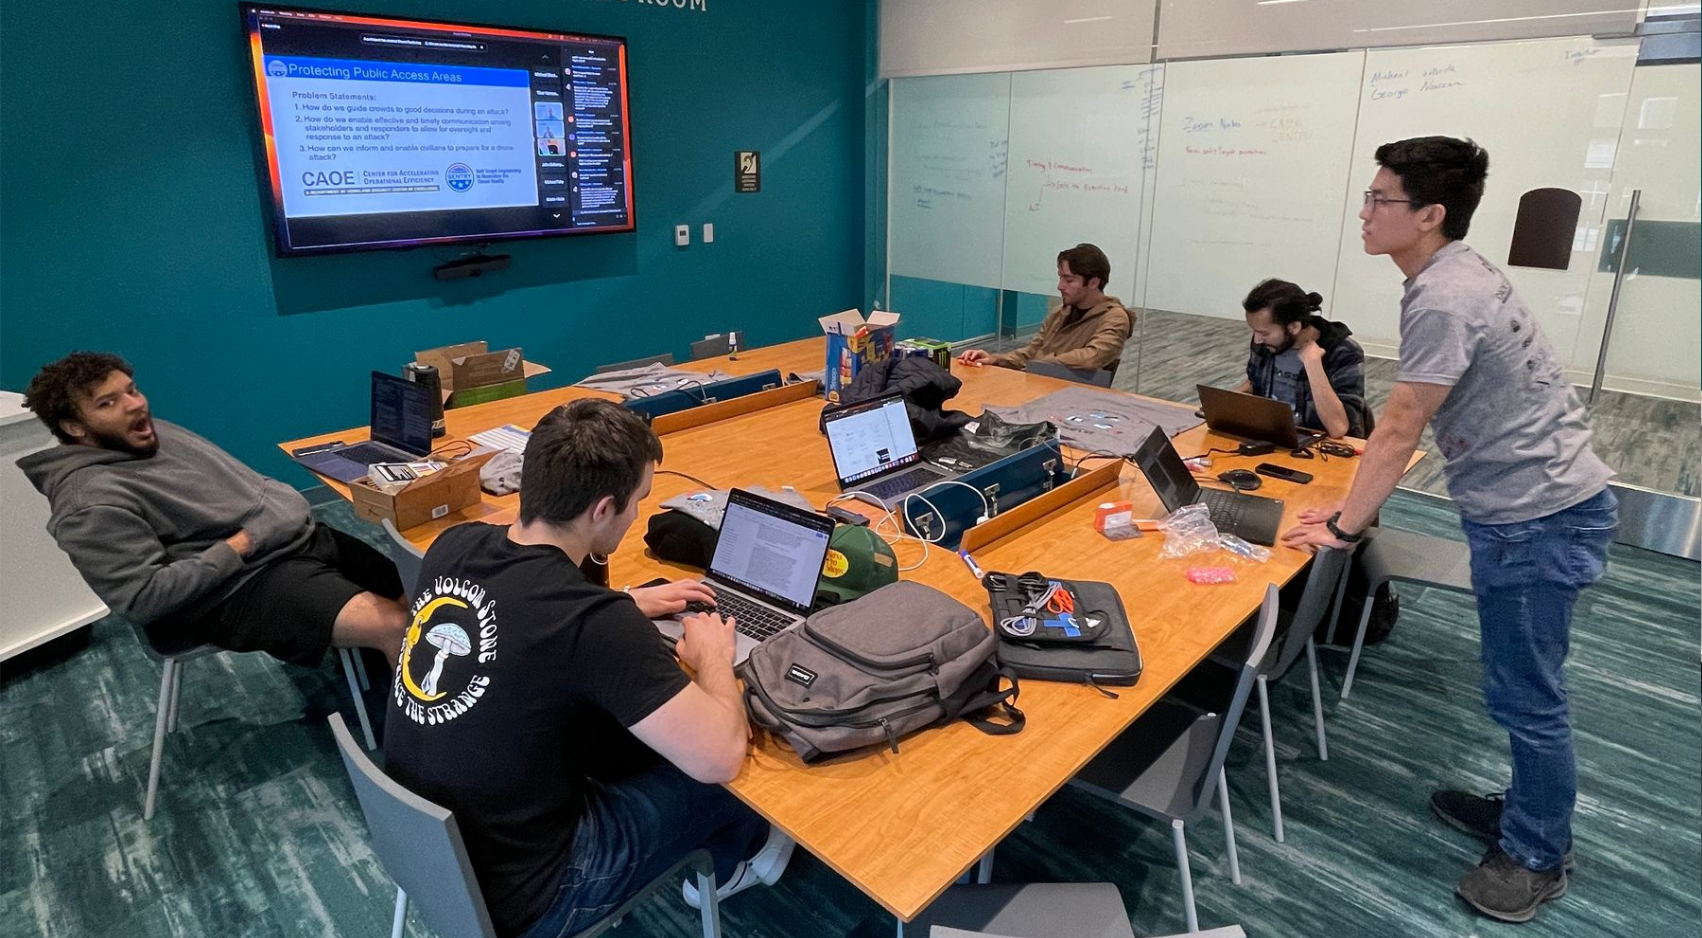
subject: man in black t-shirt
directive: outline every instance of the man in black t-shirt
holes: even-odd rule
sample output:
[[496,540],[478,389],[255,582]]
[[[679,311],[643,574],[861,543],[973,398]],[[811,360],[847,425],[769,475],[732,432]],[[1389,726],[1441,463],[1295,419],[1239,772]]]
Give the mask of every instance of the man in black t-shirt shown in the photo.
[[611,554],[636,517],[662,453],[660,441],[635,413],[609,401],[580,400],[551,412],[532,431],[522,467],[519,523],[506,527],[471,522],[442,533],[425,556],[392,693],[384,742],[388,773],[406,788],[454,812],[498,935],[546,938],[575,933],[603,916],[689,851],[705,847],[715,856],[719,896],[777,879],[793,845],[769,826],[721,786],[742,771],[749,727],[733,672],[733,623],[712,614],[686,618],[677,656],[697,675],[688,680],[650,620],[683,611],[688,601],[714,602],[713,592],[695,580],[620,593],[589,582],[578,568],[583,559]]

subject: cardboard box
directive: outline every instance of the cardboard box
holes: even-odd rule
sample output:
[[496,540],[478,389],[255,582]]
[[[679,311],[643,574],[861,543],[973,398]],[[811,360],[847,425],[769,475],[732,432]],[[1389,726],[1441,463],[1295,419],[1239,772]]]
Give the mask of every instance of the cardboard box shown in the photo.
[[865,365],[883,360],[891,355],[894,347],[896,326],[901,317],[896,312],[876,310],[865,320],[859,309],[850,309],[818,319],[827,337],[827,342],[823,388],[828,402],[839,403],[842,390],[848,387],[856,375]]
[[387,517],[401,532],[478,503],[481,497],[479,469],[498,452],[492,450],[472,454],[455,461],[433,474],[417,479],[398,491],[387,494],[363,479],[349,484],[353,512],[360,517],[378,524]]
[[463,406],[525,394],[527,379],[551,371],[547,367],[525,360],[522,350],[518,347],[491,352],[484,340],[424,350],[416,352],[416,361],[437,367],[447,407]]

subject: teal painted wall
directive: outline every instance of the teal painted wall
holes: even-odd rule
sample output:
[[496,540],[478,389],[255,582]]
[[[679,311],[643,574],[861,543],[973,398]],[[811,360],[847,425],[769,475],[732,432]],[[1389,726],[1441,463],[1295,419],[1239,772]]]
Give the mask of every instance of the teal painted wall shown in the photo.
[[[475,5],[438,0],[345,0],[336,8],[622,35],[630,38],[637,233],[500,244],[514,259],[510,270],[476,280],[440,284],[429,270],[457,252],[445,249],[285,259],[272,258],[255,167],[254,98],[234,0],[152,0],[100,6],[7,0],[0,14],[0,387],[20,391],[40,365],[78,347],[114,350],[130,358],[158,416],[197,429],[262,471],[302,486],[310,477],[275,451],[276,441],[366,423],[367,371],[399,369],[415,349],[483,337],[498,347],[517,345],[556,371],[534,386],[566,385],[602,363],[668,350],[683,358],[692,339],[737,326],[757,345],[814,335],[821,313],[866,304],[866,91],[872,87],[872,0],[709,0],[702,12],[631,0],[531,0]],[[732,194],[733,150],[753,148],[764,154],[761,194]],[[693,246],[673,247],[673,224],[692,224]],[[702,222],[715,224],[715,244],[699,243]]]

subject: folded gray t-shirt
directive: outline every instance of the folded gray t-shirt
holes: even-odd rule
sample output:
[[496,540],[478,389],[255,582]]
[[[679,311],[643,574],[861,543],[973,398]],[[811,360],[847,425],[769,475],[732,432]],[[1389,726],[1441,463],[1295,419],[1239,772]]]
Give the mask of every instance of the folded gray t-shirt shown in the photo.
[[1499,269],[1461,241],[1455,241],[1438,251],[1420,272],[1406,282],[1401,307],[1399,381],[1452,387],[1431,421],[1445,464],[1448,488],[1462,517],[1477,523],[1499,525],[1534,519],[1577,505],[1601,491],[1614,473],[1593,451],[1586,412],[1535,318]]

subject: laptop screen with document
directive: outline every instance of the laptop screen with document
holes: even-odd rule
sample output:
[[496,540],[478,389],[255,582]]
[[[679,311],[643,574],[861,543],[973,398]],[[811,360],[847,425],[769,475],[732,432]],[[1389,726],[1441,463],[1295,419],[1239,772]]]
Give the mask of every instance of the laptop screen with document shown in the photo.
[[921,459],[902,395],[893,394],[831,412],[824,418],[825,430],[840,483],[844,487],[893,469],[913,464]]
[[708,570],[709,576],[744,588],[762,598],[798,613],[807,613],[813,601],[835,522],[829,518],[733,489],[729,496],[715,548]]
[[433,411],[429,386],[378,371],[372,371],[371,383],[370,435],[373,440],[423,457],[431,451]]

